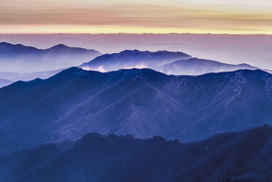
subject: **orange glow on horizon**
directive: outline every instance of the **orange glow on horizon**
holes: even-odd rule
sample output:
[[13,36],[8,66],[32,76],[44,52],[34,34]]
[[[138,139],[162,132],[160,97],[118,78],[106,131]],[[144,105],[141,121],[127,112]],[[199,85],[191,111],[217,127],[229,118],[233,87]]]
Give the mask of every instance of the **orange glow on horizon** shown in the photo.
[[[272,12],[269,7],[272,7],[272,2],[265,8],[263,4],[260,8],[256,0],[251,0],[251,3],[255,2],[254,6],[245,6],[237,4],[233,6],[225,0],[222,5],[215,3],[215,0],[211,0],[204,2],[197,0],[193,0],[198,3],[194,4],[184,0],[175,5],[170,3],[159,1],[157,5],[154,0],[149,3],[145,2],[137,3],[131,0],[119,3],[114,4],[115,0],[110,0],[111,4],[98,5],[93,2],[89,2],[84,0],[80,0],[80,4],[70,0],[67,5],[58,4],[58,6],[54,6],[46,1],[44,1],[44,6],[38,6],[38,4],[20,6],[8,2],[0,8],[0,33],[28,34],[31,33],[43,34],[60,33],[89,33],[93,34],[102,33],[153,33],[157,34],[174,33],[195,33],[200,34],[204,33],[223,34],[272,34]],[[234,5],[236,1],[231,0]]]
[[99,27],[85,26],[59,26],[53,25],[55,26],[10,26],[6,27],[0,26],[0,33],[3,34],[56,34],[60,33],[69,34],[112,34],[120,33],[137,34],[149,33],[154,34],[182,33],[203,34],[209,33],[214,34],[265,34],[270,35],[272,34],[272,30],[266,29],[268,30],[247,30],[249,31],[243,30],[222,30],[193,28],[176,28],[154,27],[131,27],[103,26]]

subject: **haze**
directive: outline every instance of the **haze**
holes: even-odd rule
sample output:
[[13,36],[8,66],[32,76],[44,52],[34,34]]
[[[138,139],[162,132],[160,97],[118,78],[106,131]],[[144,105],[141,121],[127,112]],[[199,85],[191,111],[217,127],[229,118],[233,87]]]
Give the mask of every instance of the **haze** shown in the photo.
[[154,51],[163,50],[183,52],[199,58],[215,60],[225,63],[235,64],[246,63],[264,69],[272,69],[272,35],[223,35],[203,34],[199,35],[195,34],[71,34],[29,35],[16,35],[8,34],[10,35],[0,34],[0,40],[3,41],[18,44],[18,43],[43,49],[51,47],[60,43],[73,47],[81,47],[90,49],[94,49],[104,54],[109,53],[120,52],[127,49],[134,49]]

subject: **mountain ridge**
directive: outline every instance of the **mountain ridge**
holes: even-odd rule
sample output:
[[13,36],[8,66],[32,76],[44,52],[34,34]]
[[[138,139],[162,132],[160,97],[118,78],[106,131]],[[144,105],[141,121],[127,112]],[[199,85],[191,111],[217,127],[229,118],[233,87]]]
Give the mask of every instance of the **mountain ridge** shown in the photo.
[[59,44],[47,49],[38,49],[34,47],[29,46],[25,46],[21,44],[16,44],[16,45],[8,43],[2,42],[0,45],[0,68],[0,72],[9,72],[26,73],[46,71],[55,70],[66,68],[73,66],[77,66],[86,61],[94,58],[97,56],[101,55],[101,53],[93,49],[88,49],[73,47],[69,47],[63,44]]
[[272,147],[272,131],[271,126],[265,125],[264,126],[250,129],[245,131],[233,133],[223,133],[201,141],[189,143],[181,143],[176,140],[167,141],[163,138],[159,136],[154,136],[153,138],[141,139],[136,138],[131,135],[117,136],[113,134],[106,136],[95,133],[91,133],[85,134],[81,139],[67,139],[61,142],[47,143],[31,148],[5,155],[0,156],[0,178],[2,182],[11,181],[35,181],[43,179],[45,181],[76,181],[89,180],[102,182],[107,181],[169,181],[173,182],[180,181],[220,181],[224,182],[229,181],[269,181],[272,179],[271,166],[272,159],[269,151]]
[[181,75],[199,75],[207,73],[214,72],[233,71],[241,69],[247,69],[254,70],[259,68],[243,63],[236,65],[231,64],[223,63],[217,61],[195,58],[190,55],[180,52],[159,51],[155,52],[134,50],[125,50],[118,53],[106,54],[99,56],[94,59],[79,66],[81,68],[88,70],[95,70],[104,72],[115,71],[120,69],[133,68],[149,68],[166,74]]
[[[272,117],[270,109],[272,105],[272,75],[260,70],[241,70],[233,72],[217,73],[211,73],[199,76],[178,76],[168,75],[148,69],[140,69],[122,70],[106,73],[102,73],[94,71],[88,71],[74,67],[63,71],[45,80],[38,79],[28,82],[16,82],[9,86],[0,89],[0,122],[2,138],[0,140],[1,152],[20,149],[48,141],[62,140],[66,138],[77,138],[89,132],[97,132],[103,134],[116,134],[120,135],[130,134],[144,138],[157,135],[170,139],[178,139],[182,141],[189,141],[200,140],[221,132],[238,131],[266,124],[271,124]],[[27,133],[33,133],[31,138]],[[11,138],[10,133],[16,134]]]
[[[138,68],[150,68],[150,69],[155,66],[159,66],[161,64],[177,60],[178,59],[185,59],[191,57],[190,55],[180,52],[159,51],[155,52],[145,51],[141,51],[134,49],[136,50],[126,50],[119,52],[121,53],[106,54],[99,56],[92,60],[81,65],[79,66],[82,68],[91,69],[95,69],[96,71],[99,67],[103,66],[106,72],[107,71],[115,71],[120,69],[131,68],[135,67]],[[90,68],[93,64],[94,68]]]
[[77,47],[70,47],[64,44],[58,44],[48,48],[44,49],[40,49],[35,47],[23,45],[24,44],[14,44],[6,42],[0,42],[0,48],[2,47],[6,47],[10,48],[11,47],[16,48],[16,47],[29,49],[36,50],[44,51],[48,50],[61,49],[59,50],[64,49],[66,49],[73,48],[85,50],[95,51],[97,50],[92,49],[88,49]]

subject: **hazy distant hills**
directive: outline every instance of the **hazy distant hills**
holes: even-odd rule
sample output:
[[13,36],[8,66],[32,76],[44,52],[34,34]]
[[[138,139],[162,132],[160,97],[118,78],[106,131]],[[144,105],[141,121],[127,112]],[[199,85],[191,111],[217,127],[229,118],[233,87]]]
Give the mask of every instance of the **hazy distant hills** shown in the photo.
[[[235,70],[244,69],[254,70],[258,68],[245,64],[235,65],[227,64],[209,60],[195,58],[187,54],[180,52],[159,51],[155,52],[132,50],[126,50],[119,53],[101,55],[98,51],[85,49],[81,48],[69,47],[62,44],[57,45],[48,49],[38,49],[34,47],[25,46],[20,44],[15,45],[3,42],[0,45],[0,78],[13,82],[18,80],[27,81],[37,78],[45,79],[50,77],[64,69],[74,66],[82,65],[80,67],[87,70],[93,70],[102,72],[115,71],[120,69],[143,68],[150,68],[154,70],[168,74],[181,75],[197,75],[214,72],[235,71]],[[2,84],[0,82],[0,87],[3,86],[8,85],[8,81]]]
[[95,132],[103,134],[132,134],[138,137],[151,137],[155,135],[161,136],[167,139],[178,139],[182,141],[191,141],[203,139],[220,132],[237,131],[262,125],[266,123],[270,124],[272,120],[272,75],[259,70],[252,71],[246,70],[241,70],[233,72],[216,73],[199,76],[170,76],[147,69],[139,69],[123,70],[106,73],[87,71],[77,68],[70,68],[46,80],[37,79],[30,82],[17,82],[7,87],[0,89],[0,148],[2,153],[38,144],[47,141],[56,141],[68,138],[78,138],[89,132]]
[[119,53],[109,54],[102,55],[97,57],[89,62],[82,64],[80,67],[87,70],[93,70],[105,72],[119,70],[119,69],[136,68],[150,68],[167,74],[182,75],[199,75],[207,73],[216,72],[233,71],[241,69],[245,69],[254,70],[258,68],[245,64],[234,65],[222,63],[215,61],[195,58],[181,52],[176,52],[162,51],[154,52],[134,50],[127,50]]
[[161,137],[155,137],[148,139],[136,139],[131,136],[122,136],[110,135],[106,137],[98,134],[86,134],[83,138],[76,140],[69,140],[61,142],[43,144],[36,147],[24,150],[8,155],[0,157],[0,180],[3,182],[16,181],[65,181],[69,182],[74,181],[95,181],[104,182],[108,181],[115,182],[125,181],[138,182],[146,181],[155,182],[175,182],[186,181],[197,182],[201,181],[205,182],[218,181],[224,182],[231,181],[253,181],[266,182],[272,180],[272,158],[271,154],[272,144],[272,130],[270,126],[264,126],[237,133],[229,133],[217,135],[204,141],[189,143],[180,143],[177,141],[166,141]]
[[60,69],[58,70],[47,71],[39,72],[24,73],[8,72],[0,72],[0,78],[4,79],[8,79],[12,81],[10,82],[15,82],[20,80],[21,81],[30,81],[35,79],[36,78],[45,79],[50,77],[60,72],[65,69]]
[[234,71],[243,69],[254,70],[258,69],[258,68],[251,66],[247,64],[243,64],[235,65],[222,63],[215,61],[202,59],[194,58],[190,58],[192,59],[180,60],[166,64],[161,67],[163,73],[169,74],[180,75],[199,75],[207,73],[213,73],[230,71]]
[[[1,79],[0,80],[0,88],[4,86],[6,86],[12,83],[12,81],[7,79]],[[1,75],[0,77],[1,78]]]
[[57,45],[48,49],[39,49],[32,47],[26,46],[19,44],[15,45],[3,42],[0,45],[0,72],[7,72],[26,73],[37,72],[61,69],[79,65],[86,61],[92,59],[102,54],[95,50],[91,50],[80,48],[69,47],[62,44]]

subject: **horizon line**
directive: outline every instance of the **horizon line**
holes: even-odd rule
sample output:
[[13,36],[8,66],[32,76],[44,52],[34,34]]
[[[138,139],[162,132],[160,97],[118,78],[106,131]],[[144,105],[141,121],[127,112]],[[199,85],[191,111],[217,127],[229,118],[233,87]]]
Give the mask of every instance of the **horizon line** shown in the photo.
[[0,35],[123,35],[121,34],[126,35],[187,35],[185,34],[192,35],[252,35],[264,35],[271,36],[272,34],[262,33],[242,33],[187,33],[166,33],[130,33],[121,32],[117,33],[0,33]]

